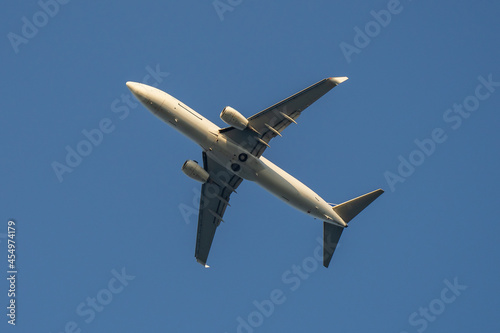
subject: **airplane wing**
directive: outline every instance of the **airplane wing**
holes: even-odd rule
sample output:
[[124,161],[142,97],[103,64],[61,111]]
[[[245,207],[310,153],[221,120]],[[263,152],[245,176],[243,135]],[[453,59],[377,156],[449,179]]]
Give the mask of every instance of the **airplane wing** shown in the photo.
[[229,198],[242,181],[242,179],[229,171],[225,168],[210,158],[203,151],[203,164],[204,168],[210,175],[209,181],[202,185],[199,214],[195,253],[195,257],[199,263],[207,267],[206,263],[216,230],[222,220],[224,213],[229,202]]
[[228,127],[220,130],[224,135],[246,149],[254,156],[260,157],[269,145],[269,141],[276,136],[281,136],[281,132],[289,125],[296,122],[295,120],[300,116],[301,112],[325,94],[334,87],[348,79],[347,77],[330,77],[322,80],[305,89],[270,107],[248,118],[249,124],[244,130],[240,130],[233,127]]

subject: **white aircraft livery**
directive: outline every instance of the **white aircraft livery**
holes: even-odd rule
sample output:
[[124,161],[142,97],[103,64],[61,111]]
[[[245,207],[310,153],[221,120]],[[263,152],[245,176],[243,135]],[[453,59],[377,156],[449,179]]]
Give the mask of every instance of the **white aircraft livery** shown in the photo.
[[199,263],[207,267],[207,260],[216,229],[220,225],[231,195],[244,179],[253,181],[286,203],[310,216],[323,221],[323,266],[328,267],[343,230],[353,218],[384,192],[379,189],[338,205],[331,205],[304,184],[262,156],[272,138],[282,135],[283,130],[291,124],[296,124],[296,120],[304,110],[334,87],[345,81],[348,77],[332,77],[326,78],[248,118],[229,106],[222,110],[220,118],[230,126],[222,129],[177,99],[158,89],[141,83],[127,82],[126,84],[136,98],[153,114],[198,144],[202,148],[203,167],[193,160],[185,161],[181,170],[188,176],[202,183],[195,251],[195,257]]

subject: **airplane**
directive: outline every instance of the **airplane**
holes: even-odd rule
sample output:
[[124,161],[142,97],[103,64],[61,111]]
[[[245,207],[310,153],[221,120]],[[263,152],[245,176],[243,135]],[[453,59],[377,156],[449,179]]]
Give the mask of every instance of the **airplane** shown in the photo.
[[223,222],[223,215],[229,203],[230,196],[238,187],[243,180],[253,181],[286,203],[310,216],[323,221],[323,266],[328,267],[343,231],[352,219],[385,191],[379,189],[337,205],[330,204],[301,182],[262,156],[272,138],[282,135],[283,130],[291,124],[297,124],[296,120],[304,110],[333,88],[348,79],[347,77],[328,77],[250,117],[246,118],[234,108],[227,106],[221,111],[220,118],[229,126],[222,129],[182,102],[157,88],[136,82],[126,82],[127,86],[135,97],[153,114],[198,144],[202,149],[203,167],[193,160],[187,160],[180,169],[188,176],[202,184],[195,249],[195,259],[207,268],[207,260],[217,227]]

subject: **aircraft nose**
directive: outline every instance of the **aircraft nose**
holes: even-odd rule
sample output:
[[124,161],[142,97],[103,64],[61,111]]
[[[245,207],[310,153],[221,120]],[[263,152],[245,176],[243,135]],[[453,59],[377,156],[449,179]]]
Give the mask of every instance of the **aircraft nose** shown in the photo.
[[145,99],[146,99],[146,90],[143,84],[135,82],[128,81],[126,84],[129,89],[134,95],[135,97],[141,101]]

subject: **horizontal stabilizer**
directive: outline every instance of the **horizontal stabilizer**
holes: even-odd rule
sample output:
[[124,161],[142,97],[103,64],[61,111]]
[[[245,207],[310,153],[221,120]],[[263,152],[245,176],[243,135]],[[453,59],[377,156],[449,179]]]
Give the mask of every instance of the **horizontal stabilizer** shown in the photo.
[[334,252],[344,229],[344,228],[324,221],[324,231],[323,254],[323,263],[324,267],[328,267],[332,258]]
[[[369,193],[332,207],[332,208],[346,224],[350,221],[371,203],[385,191],[379,189]],[[344,228],[335,224],[324,222],[324,231],[323,254],[323,266],[328,267],[343,231]]]
[[379,189],[361,196],[350,200],[338,205],[334,206],[333,209],[343,220],[343,221],[347,223],[351,220],[363,210],[384,192],[382,189]]

